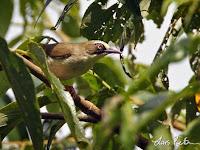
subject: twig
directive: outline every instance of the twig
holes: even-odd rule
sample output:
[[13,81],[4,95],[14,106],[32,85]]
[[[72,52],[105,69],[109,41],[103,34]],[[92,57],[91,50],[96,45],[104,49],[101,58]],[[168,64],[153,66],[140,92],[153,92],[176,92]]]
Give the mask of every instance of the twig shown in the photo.
[[[64,118],[63,114],[53,113],[41,113],[41,118],[44,119],[60,120],[64,120]],[[87,115],[77,115],[78,119],[81,121],[93,123],[97,123],[98,121],[92,117]]]
[[22,59],[26,65],[29,69],[31,73],[42,81],[47,85],[49,86],[49,84],[48,80],[47,80],[45,75],[41,69],[37,66],[31,62],[27,59],[20,55],[16,53],[16,55],[20,57],[21,59],[22,57]]
[[65,85],[65,89],[69,91],[72,96],[72,97],[74,100],[76,106],[83,112],[89,115],[98,120],[102,119],[101,118],[101,110],[92,103],[89,101],[85,100],[77,95],[73,87],[71,86]]
[[[174,128],[181,131],[184,131],[186,128],[185,124],[177,120],[174,120],[173,125]],[[169,120],[166,120],[162,123],[166,126],[170,126]]]

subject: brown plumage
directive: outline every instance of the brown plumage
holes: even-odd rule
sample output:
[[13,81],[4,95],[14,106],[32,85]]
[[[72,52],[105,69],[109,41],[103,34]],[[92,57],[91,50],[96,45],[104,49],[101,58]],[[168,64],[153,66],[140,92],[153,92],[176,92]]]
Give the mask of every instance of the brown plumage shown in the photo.
[[101,58],[110,53],[116,53],[120,54],[120,52],[118,51],[112,50],[107,43],[101,41],[95,40],[91,41],[90,41],[79,43],[67,43],[52,44],[44,45],[42,46],[45,51],[47,55],[47,61],[49,68],[56,76],[62,80],[65,80],[73,78],[81,75],[85,73],[90,69],[91,69],[94,63]]

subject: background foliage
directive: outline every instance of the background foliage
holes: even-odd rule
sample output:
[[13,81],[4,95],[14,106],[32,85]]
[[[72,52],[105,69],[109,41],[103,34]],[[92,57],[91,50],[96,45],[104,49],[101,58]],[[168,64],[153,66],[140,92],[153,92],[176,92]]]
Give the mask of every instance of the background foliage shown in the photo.
[[[66,6],[62,13],[59,9],[60,17],[57,23],[51,23],[51,16],[44,10],[52,0],[18,0],[19,4],[12,0],[2,0],[0,7],[0,61],[1,65],[0,72],[0,136],[2,141],[6,137],[8,141],[16,141],[14,146],[11,142],[1,144],[1,149],[10,149],[14,147],[18,149],[60,149],[78,147],[81,149],[133,149],[136,145],[144,149],[174,149],[175,147],[179,149],[200,149],[200,144],[178,144],[170,131],[174,130],[180,130],[179,142],[183,142],[185,138],[194,143],[200,143],[199,133],[200,131],[199,115],[197,107],[199,100],[199,82],[200,76],[199,67],[200,61],[199,57],[200,51],[200,0],[119,0],[111,6],[107,7],[108,0],[95,0],[87,9],[83,17],[79,17],[79,1],[73,0],[70,1],[66,0],[54,1],[55,5],[59,5]],[[63,84],[74,85],[78,94],[101,109],[101,121],[96,118],[99,123],[82,123],[77,116],[82,112],[74,104],[74,102],[69,92],[64,91],[64,87],[58,79],[50,72],[46,66],[45,55],[39,45],[50,42],[51,38],[43,35],[44,31],[57,28],[60,25],[57,30],[50,30],[57,35],[60,41],[82,41],[84,36],[87,40],[95,39],[99,39],[107,42],[111,41],[123,51],[124,46],[127,45],[124,51],[128,51],[128,57],[124,59],[125,65],[133,77],[133,79],[128,78],[123,71],[119,59],[115,60],[108,57],[102,59],[94,65],[93,70],[81,76],[66,82]],[[173,3],[176,7],[171,22],[160,46],[151,65],[147,66],[135,63],[135,58],[131,49],[137,48],[137,43],[144,41],[144,30],[143,19],[153,20],[159,29],[162,24],[168,8]],[[178,62],[189,56],[191,68],[194,72],[194,74],[187,86],[178,92],[169,91],[168,68],[169,64]],[[22,60],[15,52],[22,52],[26,53],[27,49],[31,55],[45,74],[47,79],[51,86],[49,87],[36,77],[31,74]],[[16,23],[10,21],[13,15],[13,11],[17,4],[20,7],[19,12],[23,19],[23,24],[19,25],[23,27],[23,33],[7,44],[5,37],[9,27]],[[52,119],[41,121],[39,108],[45,106],[49,113],[60,113],[64,115],[64,120],[57,121]],[[68,124],[71,134],[60,140],[56,140],[55,133],[66,123]],[[162,137],[164,141],[169,141],[169,144],[157,146],[152,142]],[[13,89],[16,101],[12,101],[6,92],[9,88]],[[85,129],[91,126],[93,136],[90,138],[85,137]],[[10,52],[9,48],[18,49]],[[187,35],[182,38],[183,33]],[[35,23],[40,15],[40,19]],[[20,42],[20,46],[16,47]],[[32,141],[32,145],[28,140]]]

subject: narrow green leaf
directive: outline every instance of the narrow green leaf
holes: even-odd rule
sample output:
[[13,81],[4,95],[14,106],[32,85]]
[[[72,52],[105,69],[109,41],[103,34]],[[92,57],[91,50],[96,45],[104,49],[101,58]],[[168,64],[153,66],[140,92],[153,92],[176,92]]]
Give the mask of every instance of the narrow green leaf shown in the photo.
[[13,10],[13,1],[11,0],[3,0],[1,1],[0,10],[0,23],[1,21],[0,26],[0,37],[4,37],[7,31],[10,24],[11,19]]
[[[20,109],[17,103],[16,102],[12,102],[0,109],[0,135],[1,139],[5,139],[3,138],[14,128],[23,121],[23,120]],[[52,101],[46,96],[42,96],[44,97],[38,97],[38,99],[37,100],[40,106],[41,107],[42,107],[48,104],[53,103],[56,101]]]
[[23,120],[20,109],[16,102],[13,102],[0,109],[0,133],[1,139],[5,139],[3,138],[15,127],[21,122],[23,121]]
[[29,50],[35,58],[35,60],[40,68],[42,69],[50,83],[52,88],[56,94],[58,98],[64,117],[66,121],[67,122],[72,134],[76,141],[79,147],[84,148],[89,144],[89,142],[85,135],[83,128],[80,123],[76,115],[76,112],[74,102],[69,92],[64,90],[66,89],[64,87],[59,80],[54,74],[49,71],[45,58],[45,54],[42,48],[39,48],[37,44],[35,43],[30,43],[29,46]]
[[47,147],[46,145],[46,150],[49,150],[53,139],[54,138],[56,133],[65,123],[64,121],[57,121],[51,128],[50,134],[48,140]]
[[10,87],[10,85],[8,81],[4,71],[0,71],[0,96],[6,92]]
[[0,59],[6,74],[14,92],[16,99],[21,111],[22,115],[27,127],[31,137],[35,149],[43,149],[43,131],[40,116],[39,106],[36,100],[34,86],[32,79],[22,59],[21,59],[11,52],[9,50],[6,42],[4,39],[0,38]]
[[12,40],[8,45],[10,47],[16,46],[14,45],[16,44],[21,40],[22,36],[20,34],[19,36]]
[[55,39],[48,36],[36,36],[36,37],[28,39],[29,40],[25,40],[20,46],[19,45],[17,49],[23,50],[27,50],[28,48],[28,46],[27,46],[29,43],[34,41],[34,42],[38,43],[42,42],[42,40],[46,39],[50,41],[51,40],[55,42],[57,42]]

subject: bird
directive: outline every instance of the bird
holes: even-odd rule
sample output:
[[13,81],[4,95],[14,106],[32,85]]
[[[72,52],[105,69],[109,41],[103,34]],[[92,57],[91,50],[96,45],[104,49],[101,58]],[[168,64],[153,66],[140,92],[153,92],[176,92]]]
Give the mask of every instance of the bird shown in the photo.
[[120,54],[121,56],[121,52],[113,49],[106,43],[102,41],[98,40],[90,40],[90,41],[78,43],[63,42],[61,43],[43,45],[42,47],[44,50],[46,54],[47,58],[47,64],[50,71],[55,74],[56,78],[57,77],[61,80],[67,80],[80,76],[85,73],[90,69],[91,69],[96,62],[108,54]]

